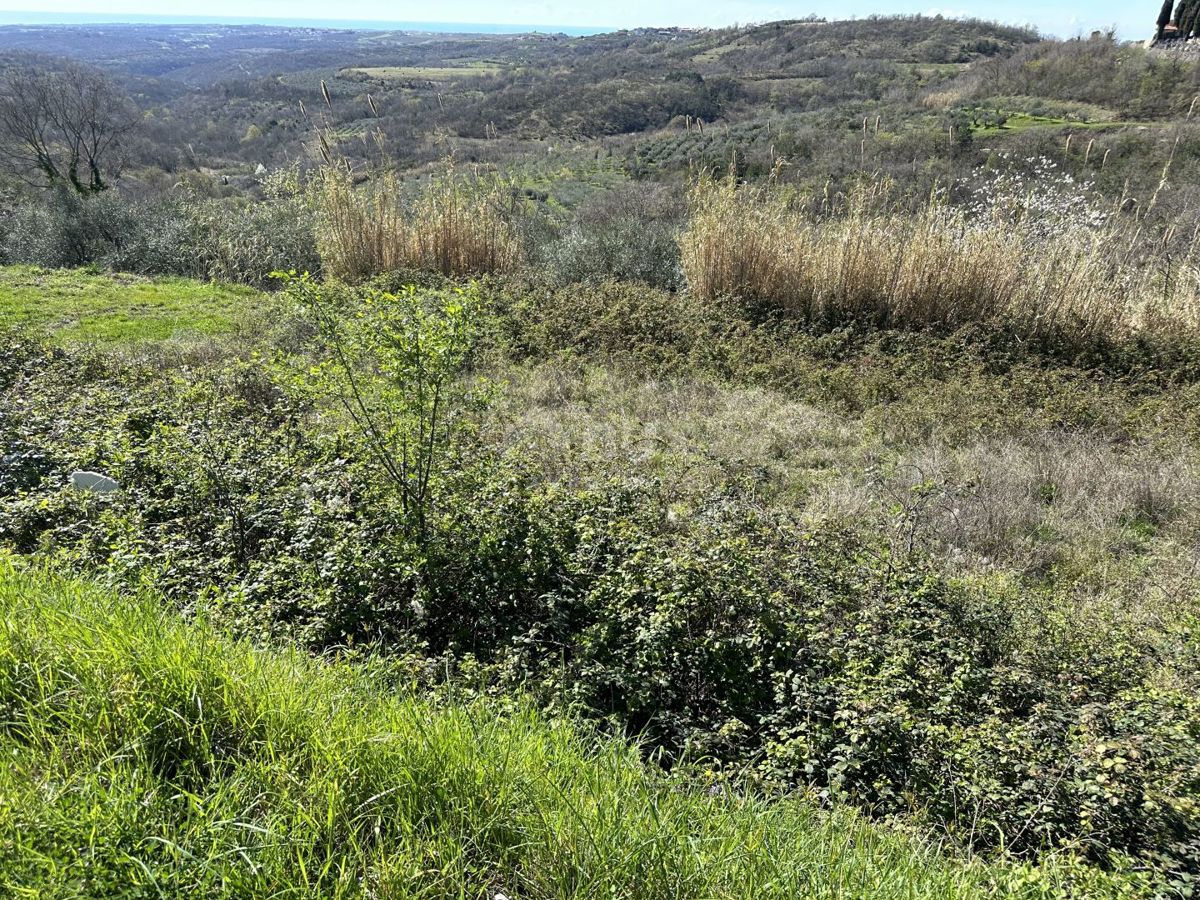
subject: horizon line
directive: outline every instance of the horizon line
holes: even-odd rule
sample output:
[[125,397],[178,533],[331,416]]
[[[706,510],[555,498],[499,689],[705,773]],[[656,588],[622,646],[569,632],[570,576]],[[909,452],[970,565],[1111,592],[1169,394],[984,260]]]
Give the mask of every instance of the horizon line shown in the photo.
[[[808,19],[829,23],[876,18],[941,18],[953,20],[972,20],[1035,31],[1042,38],[1065,40],[1071,36],[1063,31],[1044,29],[1031,22],[1008,21],[969,13],[948,14],[934,10],[912,13],[876,13],[865,16],[854,15],[845,18],[818,16],[763,20],[734,21],[719,25],[566,25],[523,23],[335,18],[319,16],[244,16],[201,13],[74,12],[66,11],[0,10],[0,28],[22,27],[104,25],[219,25],[233,27],[255,26],[289,28],[307,28],[340,31],[401,31],[434,34],[490,34],[494,35],[557,34],[578,37],[647,30],[710,31],[730,28],[759,26],[777,21],[798,22]],[[1141,38],[1121,37],[1125,41],[1140,42]]]
[[0,10],[0,27],[96,24],[129,25],[149,24],[208,25],[224,25],[235,26],[252,25],[306,27],[348,31],[359,30],[379,31],[396,30],[436,33],[455,33],[452,29],[467,29],[466,33],[522,34],[527,33],[559,33],[571,35],[588,35],[635,29],[624,29],[614,26],[590,25],[558,25],[552,24],[338,18],[301,16],[246,16],[187,13],[171,14],[123,12],[80,12],[17,10]]

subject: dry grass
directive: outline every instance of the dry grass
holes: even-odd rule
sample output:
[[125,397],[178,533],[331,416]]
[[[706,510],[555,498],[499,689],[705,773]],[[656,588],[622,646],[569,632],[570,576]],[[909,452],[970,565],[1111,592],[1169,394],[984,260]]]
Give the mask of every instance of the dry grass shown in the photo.
[[943,111],[960,105],[968,99],[970,93],[962,88],[951,88],[943,90],[930,92],[923,97],[921,102],[927,108],[932,110]]
[[891,443],[855,416],[843,416],[758,388],[731,388],[694,380],[647,381],[634,374],[556,364],[493,373],[508,384],[487,440],[516,453],[550,480],[585,486],[604,484],[614,476],[641,479],[670,499],[672,513],[682,525],[733,491],[745,500],[789,513],[811,526],[863,527],[888,537],[896,554],[918,553],[958,576],[1019,579],[1026,584],[1055,584],[1066,599],[1099,613],[1156,621],[1200,593],[1200,467],[1190,446],[1117,445],[1104,435],[1035,428],[1018,435],[982,435],[966,443],[936,438],[918,443]]
[[698,380],[650,380],[604,368],[579,369],[554,364],[530,369],[509,369],[495,374],[506,382],[505,408],[496,411],[494,441],[534,464],[550,480],[606,484],[616,466],[622,473],[656,480],[685,507],[720,492],[729,480],[751,485],[762,502],[798,503],[807,491],[836,474],[839,466],[861,467],[867,464],[863,456],[872,452],[858,423],[849,423],[819,409],[760,388],[729,388]]
[[347,280],[359,280],[398,269],[422,269],[450,276],[468,276],[509,271],[519,266],[522,247],[515,228],[512,193],[499,179],[460,175],[452,171],[431,180],[414,197],[408,198],[394,175],[388,173],[357,187],[350,176],[331,166],[323,174],[317,186],[321,216],[318,243],[324,273]]
[[917,215],[883,210],[881,187],[852,201],[844,213],[817,221],[793,209],[785,195],[773,185],[739,186],[732,181],[704,178],[693,188],[691,224],[681,238],[683,269],[692,291],[705,299],[733,296],[763,303],[809,319],[858,319],[891,326],[959,325],[967,322],[1008,320],[1032,335],[1052,332],[1080,336],[1128,332],[1153,327],[1195,328],[1200,321],[1199,288],[1195,265],[1176,265],[1167,279],[1166,270],[1133,258],[1130,238],[1112,229],[1073,229],[1046,236],[1033,221],[996,215],[981,221],[934,201]]
[[1145,543],[1200,549],[1200,521],[1194,513],[1200,503],[1200,469],[1187,446],[1153,451],[1137,444],[1119,449],[1099,436],[1048,431],[1020,436],[984,438],[960,447],[938,442],[900,449],[889,466],[866,477],[860,472],[848,471],[808,498],[811,506],[829,517],[874,519],[885,512],[911,533],[915,543],[967,568],[1000,566],[1033,576],[1070,567],[1081,578],[1100,555],[1116,559],[1141,552]]

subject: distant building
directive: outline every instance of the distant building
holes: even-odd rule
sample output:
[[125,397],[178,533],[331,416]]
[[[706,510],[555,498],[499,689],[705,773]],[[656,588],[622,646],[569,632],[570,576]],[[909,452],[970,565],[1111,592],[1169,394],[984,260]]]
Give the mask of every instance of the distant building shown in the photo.
[[1164,27],[1161,39],[1162,41],[1177,40],[1182,36],[1178,25],[1174,23],[1170,23]]

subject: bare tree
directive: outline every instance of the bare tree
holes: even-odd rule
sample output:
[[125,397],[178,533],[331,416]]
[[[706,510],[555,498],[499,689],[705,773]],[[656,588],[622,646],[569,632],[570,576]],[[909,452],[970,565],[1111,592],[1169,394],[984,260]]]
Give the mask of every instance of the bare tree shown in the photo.
[[80,193],[97,192],[106,188],[106,172],[112,170],[118,146],[140,122],[137,111],[104,74],[69,61],[54,68],[42,68],[31,65],[13,66],[0,81],[0,155],[24,178],[53,185],[68,184]]

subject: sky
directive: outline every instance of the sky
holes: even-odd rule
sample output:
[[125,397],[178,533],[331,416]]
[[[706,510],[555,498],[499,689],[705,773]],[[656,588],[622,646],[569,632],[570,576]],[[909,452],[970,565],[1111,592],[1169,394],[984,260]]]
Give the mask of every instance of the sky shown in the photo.
[[[343,0],[333,5],[326,0],[176,0],[168,8],[173,15],[201,16],[213,22],[231,18],[322,19],[410,22],[425,21],[587,27],[606,29],[648,26],[717,26],[801,17],[812,14],[830,18],[862,17],[874,14],[917,13],[980,17],[1015,24],[1032,24],[1049,34],[1067,37],[1115,26],[1124,39],[1148,38],[1161,5],[1157,0],[1091,0],[1085,3],[1062,0],[946,0],[946,5],[898,0],[788,0],[609,0],[600,4],[592,0],[441,0],[436,4],[382,0]],[[0,0],[4,21],[20,20],[12,12],[32,12],[43,22],[45,14],[71,13],[163,15],[163,0]]]

